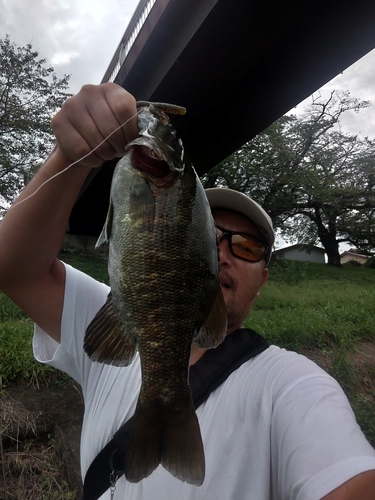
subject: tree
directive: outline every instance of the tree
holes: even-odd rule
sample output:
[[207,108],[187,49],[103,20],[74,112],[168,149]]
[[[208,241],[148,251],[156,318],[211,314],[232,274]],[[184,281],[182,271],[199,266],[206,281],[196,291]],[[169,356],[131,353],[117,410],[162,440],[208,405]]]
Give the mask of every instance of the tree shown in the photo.
[[4,212],[5,207],[9,204],[29,180],[53,144],[53,134],[50,124],[53,114],[59,109],[70,94],[66,92],[70,76],[66,75],[62,78],[58,79],[52,67],[48,65],[46,59],[38,59],[38,51],[33,51],[31,43],[22,48],[11,42],[8,34],[4,39],[0,39],[0,212]]
[[206,174],[203,180],[206,187],[220,184],[247,193],[257,200],[269,213],[275,226],[283,232],[284,237],[296,239],[301,243],[314,244],[320,241],[326,251],[329,265],[340,266],[339,242],[348,242],[367,252],[375,250],[375,141],[342,133],[339,127],[339,121],[342,114],[349,110],[357,111],[370,105],[367,101],[361,101],[352,97],[347,93],[333,92],[327,101],[317,98],[302,117],[284,116],[230,157]]

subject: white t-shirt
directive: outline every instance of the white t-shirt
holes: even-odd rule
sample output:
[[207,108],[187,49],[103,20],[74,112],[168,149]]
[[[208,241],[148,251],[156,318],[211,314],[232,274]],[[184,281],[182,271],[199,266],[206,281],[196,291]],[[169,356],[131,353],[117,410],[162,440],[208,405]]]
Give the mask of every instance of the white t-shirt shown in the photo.
[[[357,474],[375,468],[375,451],[366,440],[358,425],[345,395],[335,380],[315,364],[303,356],[271,345],[267,350],[246,362],[229,377],[197,410],[204,445],[206,462],[206,476],[203,484],[199,487],[180,482],[160,466],[147,478],[136,484],[130,483],[122,476],[116,486],[114,500],[317,500]],[[57,343],[36,326],[33,345],[36,359],[49,364],[69,374],[82,386],[85,404],[85,411],[81,441],[81,466],[83,478],[92,461],[122,424],[134,413],[140,386],[140,365],[138,355],[130,366],[122,368],[91,362],[82,350],[85,329],[106,299],[109,288],[67,265],[67,271],[61,345]],[[108,492],[100,498],[109,498]]]

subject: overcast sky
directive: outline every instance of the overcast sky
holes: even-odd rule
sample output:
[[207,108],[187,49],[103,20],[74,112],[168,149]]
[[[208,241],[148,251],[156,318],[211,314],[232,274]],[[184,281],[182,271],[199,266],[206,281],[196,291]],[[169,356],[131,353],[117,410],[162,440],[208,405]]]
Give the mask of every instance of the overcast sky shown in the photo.
[[[30,42],[42,58],[47,58],[60,78],[65,74],[71,74],[70,91],[76,93],[84,83],[100,83],[100,82],[123,35],[131,17],[139,1],[137,0],[0,0],[0,35],[2,39],[7,33],[17,45],[23,46]],[[374,81],[375,49],[325,86],[321,92],[328,94],[333,89],[349,90],[353,96],[372,101],[374,105],[358,114],[347,115],[342,122],[344,131],[354,134],[375,138],[375,87]],[[300,105],[295,111],[299,111],[304,105]]]
[[139,0],[0,0],[0,36],[10,35],[11,41],[21,46],[31,43],[41,58],[47,58],[50,65],[54,67],[59,78],[66,74],[71,74],[70,86],[71,92],[76,93],[84,83],[100,83],[100,82],[123,35]]
[[[375,80],[374,76],[375,70],[375,50],[373,50],[337,76],[315,93],[316,97],[320,93],[324,96],[328,96],[332,90],[340,90],[349,91],[352,96],[364,100],[370,101],[371,106],[362,110],[357,114],[353,112],[348,112],[342,115],[341,122],[342,130],[347,133],[354,134],[359,134],[359,138],[367,136],[373,140],[375,137]],[[311,97],[301,103],[296,109],[297,112],[311,102]]]

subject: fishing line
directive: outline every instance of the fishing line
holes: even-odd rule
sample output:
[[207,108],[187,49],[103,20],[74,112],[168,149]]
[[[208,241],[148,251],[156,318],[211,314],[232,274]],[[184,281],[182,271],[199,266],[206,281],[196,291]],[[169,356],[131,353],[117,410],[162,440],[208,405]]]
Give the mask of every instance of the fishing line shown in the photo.
[[28,200],[37,194],[40,189],[55,178],[59,176],[84,159],[94,152],[103,144],[115,133],[124,126],[131,120],[138,115],[139,111],[136,112],[136,113],[123,123],[116,128],[105,138],[94,148],[85,155],[72,163],[59,172],[55,174],[42,183],[35,191],[22,200],[13,204],[8,210],[8,211],[14,207]]

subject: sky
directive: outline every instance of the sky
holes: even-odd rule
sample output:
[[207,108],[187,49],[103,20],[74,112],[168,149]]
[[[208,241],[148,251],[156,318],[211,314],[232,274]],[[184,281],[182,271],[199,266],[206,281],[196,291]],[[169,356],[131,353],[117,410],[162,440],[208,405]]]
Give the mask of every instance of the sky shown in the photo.
[[31,42],[34,50],[38,50],[40,58],[46,58],[60,79],[64,74],[71,74],[70,89],[71,93],[77,93],[84,83],[100,83],[105,72],[132,16],[139,0],[0,0],[0,37],[4,38],[7,33],[10,37],[11,41],[22,47]]
[[[351,66],[338,75],[313,94],[315,96],[329,96],[333,90],[349,91],[352,97],[358,98],[365,101],[370,101],[370,106],[362,110],[357,114],[355,112],[349,111],[342,115],[341,120],[341,127],[344,132],[361,137],[375,138],[375,80],[374,76],[375,68],[375,49],[374,49]],[[312,101],[312,95],[290,111],[290,113],[296,112],[297,114]]]
[[[11,41],[22,47],[31,42],[34,50],[38,50],[40,58],[46,58],[53,68],[60,79],[65,74],[71,74],[69,91],[76,94],[84,83],[100,83],[116,49],[138,4],[137,0],[0,0],[0,37],[4,38],[7,33],[10,37]],[[370,101],[373,105],[357,114],[349,112],[342,117],[341,127],[342,131],[364,137],[375,138],[375,81],[374,77],[375,61],[375,49],[329,82],[316,94],[321,93],[324,98],[333,90],[347,90],[355,97]],[[310,97],[289,112],[299,114],[311,101]]]

